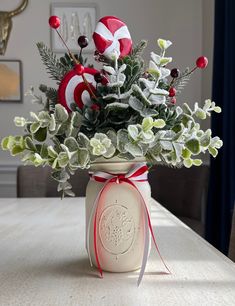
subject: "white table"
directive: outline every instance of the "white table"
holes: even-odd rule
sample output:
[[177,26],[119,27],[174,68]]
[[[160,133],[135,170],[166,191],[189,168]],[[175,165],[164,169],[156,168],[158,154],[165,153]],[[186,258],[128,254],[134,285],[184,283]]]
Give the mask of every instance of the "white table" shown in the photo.
[[37,305],[65,306],[70,305],[106,306],[171,305],[209,305],[235,305],[235,265],[229,260],[165,209],[155,202],[153,206],[152,217],[155,233],[163,256],[172,272],[172,276],[159,273],[164,270],[154,249],[152,249],[145,275],[140,288],[136,286],[138,272],[115,274],[104,272],[104,279],[100,279],[96,270],[90,267],[84,245],[84,198],[61,199],[0,199],[0,305],[32,306]]

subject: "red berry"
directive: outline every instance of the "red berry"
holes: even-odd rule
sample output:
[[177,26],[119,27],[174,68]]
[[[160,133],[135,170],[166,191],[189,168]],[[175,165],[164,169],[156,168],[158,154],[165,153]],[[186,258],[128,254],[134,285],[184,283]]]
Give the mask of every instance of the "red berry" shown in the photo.
[[108,79],[104,76],[101,82],[102,85],[107,85],[107,83],[109,83]]
[[78,41],[78,45],[81,47],[79,48],[84,48],[88,46],[89,42],[88,38],[84,35],[80,36],[79,35]]
[[50,27],[55,28],[53,29],[57,29],[60,25],[60,18],[57,16],[51,16],[49,19],[49,23]]
[[101,73],[97,72],[94,76],[94,78],[97,83],[101,83],[103,78],[103,75]]
[[172,105],[173,104],[176,104],[176,100],[177,101],[175,97],[174,96],[171,100]]
[[74,68],[76,72],[78,75],[82,75],[83,74],[85,69],[83,65],[79,64],[76,64]]
[[171,87],[169,90],[169,97],[174,97],[175,96],[177,91],[176,90],[174,87]]
[[100,106],[96,104],[92,104],[91,107],[91,109],[95,111],[99,111],[100,110]]
[[177,78],[178,77],[180,73],[179,69],[175,68],[174,67],[171,71],[171,77],[173,78]]
[[200,57],[196,60],[196,66],[201,69],[207,68],[205,67],[208,65],[208,61],[207,57],[202,56]]

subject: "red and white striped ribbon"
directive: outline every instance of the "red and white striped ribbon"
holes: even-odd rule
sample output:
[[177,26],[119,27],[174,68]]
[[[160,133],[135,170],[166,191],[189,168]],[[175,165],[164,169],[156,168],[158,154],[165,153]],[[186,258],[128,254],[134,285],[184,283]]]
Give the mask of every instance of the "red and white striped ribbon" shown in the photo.
[[98,194],[94,203],[90,216],[87,231],[87,249],[90,262],[91,266],[92,266],[91,256],[90,251],[90,231],[91,223],[93,220],[94,238],[94,248],[96,263],[100,273],[101,278],[103,276],[103,272],[100,263],[97,245],[97,219],[99,202],[101,195],[105,192],[106,188],[109,184],[116,183],[126,183],[133,187],[137,191],[140,196],[141,202],[143,208],[144,218],[144,247],[143,254],[142,263],[138,280],[137,284],[140,284],[144,274],[147,262],[149,250],[149,238],[150,234],[151,234],[155,247],[163,264],[168,272],[171,273],[164,261],[160,253],[154,234],[151,222],[149,211],[142,194],[134,182],[146,182],[147,180],[148,168],[145,164],[141,163],[125,174],[113,174],[105,172],[96,172],[91,175],[91,179],[104,184],[102,188]]

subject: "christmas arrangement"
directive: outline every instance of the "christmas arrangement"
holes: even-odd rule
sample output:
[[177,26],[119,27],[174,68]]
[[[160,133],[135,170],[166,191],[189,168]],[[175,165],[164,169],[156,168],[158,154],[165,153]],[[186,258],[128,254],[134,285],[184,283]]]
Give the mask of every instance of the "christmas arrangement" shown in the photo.
[[[167,65],[173,61],[166,53],[172,44],[169,40],[157,39],[157,51],[150,54],[150,62],[146,65],[141,57],[146,45],[146,41],[142,41],[134,47],[127,27],[121,20],[115,17],[108,16],[101,19],[97,25],[93,37],[96,48],[94,55],[96,62],[101,66],[97,69],[87,66],[83,57],[83,51],[89,43],[87,37],[83,36],[78,37],[79,55],[74,55],[69,51],[58,60],[54,53],[42,43],[36,44],[43,62],[50,76],[58,84],[57,88],[53,88],[46,85],[40,85],[39,89],[44,96],[36,95],[32,87],[28,93],[32,96],[34,102],[41,104],[42,110],[37,113],[31,112],[29,118],[15,117],[14,121],[16,126],[24,129],[24,133],[16,136],[9,136],[4,138],[1,143],[3,150],[8,150],[14,156],[19,155],[25,164],[32,164],[37,167],[49,165],[52,169],[52,177],[58,181],[58,192],[62,191],[62,195],[73,196],[72,187],[68,180],[79,168],[89,168],[92,163],[101,157],[107,159],[115,157],[128,160],[133,160],[137,157],[142,157],[151,164],[163,163],[172,166],[200,166],[203,162],[197,156],[208,151],[215,158],[222,143],[218,136],[212,137],[210,129],[203,131],[200,127],[199,120],[204,120],[214,112],[220,113],[221,109],[208,99],[201,108],[197,102],[192,109],[187,103],[180,104],[179,95],[195,70],[206,68],[208,61],[204,56],[199,57],[194,68],[181,71],[177,68],[169,69]],[[50,25],[64,41],[59,31],[60,19],[56,16],[51,16],[49,20]]]

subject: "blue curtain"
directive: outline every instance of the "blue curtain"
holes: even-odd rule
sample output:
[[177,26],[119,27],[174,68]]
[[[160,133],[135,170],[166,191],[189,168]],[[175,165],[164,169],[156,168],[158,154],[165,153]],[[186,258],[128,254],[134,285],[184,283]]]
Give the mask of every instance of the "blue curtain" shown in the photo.
[[215,160],[211,159],[211,167],[208,199],[206,225],[206,239],[217,248],[225,254],[228,252],[230,233],[232,213],[234,207],[235,195],[235,0],[215,0],[215,18],[214,41],[213,91],[213,99],[218,105],[222,107],[222,114],[218,115],[215,114],[212,118],[212,131],[214,135],[218,135],[223,140],[224,144]]

